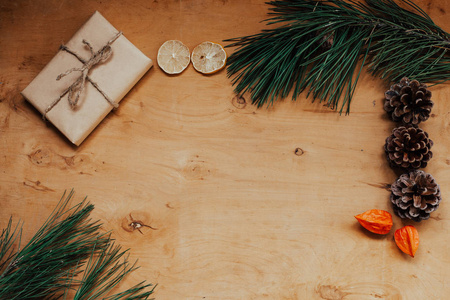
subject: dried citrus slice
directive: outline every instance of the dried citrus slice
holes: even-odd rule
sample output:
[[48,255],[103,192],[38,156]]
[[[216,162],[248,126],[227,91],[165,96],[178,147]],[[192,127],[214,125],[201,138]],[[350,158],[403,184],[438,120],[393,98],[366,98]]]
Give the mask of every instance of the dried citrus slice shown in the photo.
[[178,74],[185,70],[188,65],[190,61],[190,57],[189,48],[180,41],[176,40],[168,40],[160,47],[158,51],[157,60],[158,64],[163,71],[169,74]]
[[225,67],[227,56],[225,51],[223,47],[219,44],[207,41],[200,44],[196,46],[192,52],[191,59],[193,65],[196,70],[204,74],[209,74],[214,73],[220,70]]

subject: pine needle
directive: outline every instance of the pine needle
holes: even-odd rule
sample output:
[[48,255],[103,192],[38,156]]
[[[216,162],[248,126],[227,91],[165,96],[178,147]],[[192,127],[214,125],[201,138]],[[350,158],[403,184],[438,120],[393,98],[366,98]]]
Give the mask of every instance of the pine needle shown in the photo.
[[350,106],[363,65],[372,75],[389,82],[395,82],[406,76],[429,84],[440,84],[450,79],[450,35],[437,26],[421,8],[409,0],[398,0],[402,7],[392,0],[365,0],[365,2],[333,0],[276,0],[267,2],[271,7],[267,24],[279,24],[279,27],[264,30],[257,34],[224,40],[231,43],[225,47],[236,47],[235,52],[228,58],[227,73],[232,79],[236,94],[250,93],[252,102],[259,107],[273,104],[277,99],[286,98],[292,91],[292,99],[296,100],[301,93],[308,89],[307,97],[312,96],[313,100],[325,101],[327,106],[348,114],[350,110]]
[[[51,299],[66,298],[70,290],[75,292],[75,299],[98,299],[105,296],[123,280],[125,276],[136,269],[135,264],[130,265],[126,251],[121,251],[121,246],[115,246],[109,234],[100,232],[101,225],[98,221],[94,222],[88,218],[94,206],[86,202],[86,198],[80,203],[70,208],[66,208],[75,193],[71,191],[67,196],[63,195],[57,206],[39,230],[23,248],[14,249],[14,244],[21,236],[21,227],[19,223],[12,231],[12,219],[10,219],[7,226],[2,232],[0,239],[0,299]],[[148,289],[153,285],[142,282],[135,286],[106,299],[147,299],[153,292],[154,288]]]

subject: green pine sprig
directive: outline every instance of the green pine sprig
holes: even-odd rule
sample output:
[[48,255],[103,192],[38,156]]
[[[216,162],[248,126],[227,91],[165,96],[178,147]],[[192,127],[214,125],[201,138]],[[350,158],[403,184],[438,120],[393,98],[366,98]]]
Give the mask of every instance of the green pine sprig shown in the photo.
[[11,217],[0,237],[0,299],[54,299],[67,298],[69,292],[75,294],[74,299],[83,300],[104,298],[117,300],[122,299],[147,299],[153,292],[154,288],[152,284],[139,283],[131,288],[113,295],[108,295],[125,276],[137,268],[134,264],[130,265],[126,251],[121,250],[121,246],[115,246],[109,233],[100,233],[101,225],[98,221],[92,221],[89,216],[94,207],[85,200],[71,208],[67,207],[74,194],[72,190],[67,196],[63,195],[58,205],[42,226],[26,245],[22,247],[20,241],[22,230],[21,224],[17,224],[13,229]]
[[350,113],[350,105],[363,65],[373,75],[394,83],[404,76],[428,83],[437,84],[450,80],[450,35],[437,26],[421,8],[409,0],[399,0],[401,6],[392,0],[365,0],[365,2],[333,0],[276,0],[269,2],[272,17],[268,19],[268,25],[279,25],[272,29],[266,29],[257,34],[224,40],[231,43],[225,47],[236,47],[235,52],[228,58],[227,71],[229,77],[234,77],[232,81],[236,93],[241,94],[250,92],[252,103],[259,107],[266,104],[270,105],[279,98],[286,98],[291,92],[293,101],[304,91],[315,100],[325,101],[328,106],[336,110],[340,106],[340,112]]

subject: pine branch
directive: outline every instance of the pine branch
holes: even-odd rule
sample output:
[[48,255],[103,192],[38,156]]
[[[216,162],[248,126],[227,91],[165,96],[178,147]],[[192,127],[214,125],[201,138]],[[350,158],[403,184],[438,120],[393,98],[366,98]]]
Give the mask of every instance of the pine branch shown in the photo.
[[[70,208],[66,208],[74,193],[72,190],[67,196],[63,195],[58,205],[43,225],[25,246],[21,249],[13,250],[13,245],[21,236],[21,226],[17,225],[13,231],[11,219],[0,237],[0,299],[57,299],[62,297],[66,298],[69,291],[75,291],[75,299],[97,299],[106,295],[127,275],[136,269],[134,264],[130,266],[127,256],[123,255],[128,251],[121,251],[120,246],[114,246],[113,242],[108,233],[100,233],[101,225],[98,221],[94,222],[87,218],[95,206],[84,201]],[[153,285],[142,282],[135,286],[113,296],[109,299],[121,299],[125,296],[129,299],[147,299],[154,291],[147,289]]]
[[[21,225],[17,224],[13,231],[11,233],[12,227],[12,217],[10,217],[8,224],[6,228],[2,230],[2,233],[0,237],[0,278],[2,278],[4,273],[1,273],[7,263],[10,262],[14,254],[13,250],[13,246],[16,240],[21,234]],[[19,244],[20,246],[20,241]]]
[[253,103],[259,107],[265,104],[271,105],[275,100],[287,97],[291,92],[293,101],[304,91],[315,100],[326,101],[326,105],[336,110],[340,105],[340,114],[345,109],[346,113],[350,113],[350,105],[363,65],[373,75],[388,81],[397,81],[406,76],[423,82],[439,84],[450,79],[450,35],[437,26],[425,12],[410,0],[399,0],[406,8],[400,6],[392,0],[365,0],[365,2],[333,0],[324,1],[308,0],[276,0],[267,3],[272,5],[268,24],[278,24],[277,28],[264,30],[258,34],[225,40],[231,43],[226,47],[237,47],[234,52],[228,59],[227,71],[238,94],[249,92]]
[[[134,264],[130,266],[127,255],[120,263],[120,259],[125,255],[128,250],[122,252],[120,246],[114,246],[114,243],[110,243],[108,246],[100,250],[100,254],[94,255],[94,250],[90,258],[84,272],[82,282],[75,295],[74,300],[80,300],[99,299],[109,292],[127,275],[137,269]],[[136,299],[146,299],[154,290],[145,291],[143,290],[153,285],[149,284],[145,285],[143,281],[141,283],[126,291],[108,297],[107,299],[128,299],[132,296],[137,297]]]

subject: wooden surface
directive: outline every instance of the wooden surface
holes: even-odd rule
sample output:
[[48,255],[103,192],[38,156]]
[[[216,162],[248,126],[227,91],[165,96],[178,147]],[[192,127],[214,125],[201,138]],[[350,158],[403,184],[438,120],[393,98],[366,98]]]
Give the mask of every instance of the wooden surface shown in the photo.
[[[434,155],[426,170],[433,175],[441,186],[444,201],[429,220],[416,225],[420,234],[421,244],[414,260],[400,252],[393,241],[393,231],[385,237],[376,237],[362,230],[353,216],[372,208],[391,210],[387,186],[397,177],[388,166],[383,151],[384,140],[395,125],[385,117],[382,104],[386,84],[365,74],[356,91],[350,116],[341,116],[317,103],[302,99],[297,102],[283,101],[268,109],[257,109],[247,102],[237,101],[225,70],[211,76],[203,76],[190,67],[179,76],[167,76],[156,65],[156,56],[159,46],[168,39],[180,39],[192,50],[196,44],[208,40],[220,42],[224,39],[258,32],[265,27],[260,21],[268,16],[264,0],[121,1],[0,1],[0,226],[4,228],[10,215],[24,221],[25,241],[40,226],[66,189],[76,188],[76,201],[86,196],[96,207],[92,216],[103,220],[105,230],[112,230],[118,242],[131,249],[131,258],[138,258],[141,268],[130,276],[124,286],[145,279],[158,285],[154,296],[160,299],[448,299],[450,271],[450,206],[447,201],[450,194],[450,100],[448,84],[431,88],[435,104],[432,117],[421,126],[435,142]],[[79,148],[74,147],[52,126],[43,122],[40,115],[19,94],[55,54],[60,44],[68,40],[95,10],[99,11],[132,42],[154,61],[155,65],[121,102],[120,108],[110,114]],[[444,30],[450,31],[450,1],[417,1]],[[159,229],[130,230],[129,225],[135,219]],[[409,223],[394,217],[394,230]]]

